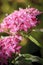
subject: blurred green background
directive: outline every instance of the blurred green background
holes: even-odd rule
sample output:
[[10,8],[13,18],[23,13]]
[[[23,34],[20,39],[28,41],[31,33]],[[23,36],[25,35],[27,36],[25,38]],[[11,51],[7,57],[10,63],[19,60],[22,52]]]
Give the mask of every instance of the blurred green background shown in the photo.
[[[43,12],[43,0],[0,0],[0,24],[2,22],[3,18],[10,14],[11,13],[15,10],[18,10],[20,8],[25,8],[29,6],[32,7],[34,7],[38,9]],[[31,53],[31,54],[43,57],[43,48],[40,48],[34,44],[34,43],[27,39],[27,41],[24,37],[21,43],[22,46],[21,53]],[[43,32],[31,32],[31,35],[37,39],[40,43],[41,44],[43,45]],[[43,14],[39,16],[40,22],[40,24],[35,28],[41,29],[39,28],[43,29]]]

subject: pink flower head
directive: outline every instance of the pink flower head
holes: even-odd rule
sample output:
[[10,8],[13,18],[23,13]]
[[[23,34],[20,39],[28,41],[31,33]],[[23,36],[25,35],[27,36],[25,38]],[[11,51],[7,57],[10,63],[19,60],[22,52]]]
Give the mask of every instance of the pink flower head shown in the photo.
[[26,8],[26,11],[31,14],[31,15],[36,16],[42,13],[42,11],[41,13],[38,9],[34,8]]
[[21,40],[22,39],[21,36],[17,35],[14,36],[11,36],[5,37],[2,39],[0,39],[0,62],[2,63],[6,63],[8,58],[12,56],[13,52],[15,54],[20,52],[21,45],[20,47],[19,43]]
[[28,31],[28,29],[35,27],[38,21],[37,20],[36,16],[40,14],[41,13],[37,10],[39,9],[31,8],[27,8],[25,9],[20,9],[16,11],[15,11],[6,17],[4,19],[2,23],[1,24],[1,28],[8,31],[12,33],[12,32],[16,33],[18,31],[25,30],[23,31]]

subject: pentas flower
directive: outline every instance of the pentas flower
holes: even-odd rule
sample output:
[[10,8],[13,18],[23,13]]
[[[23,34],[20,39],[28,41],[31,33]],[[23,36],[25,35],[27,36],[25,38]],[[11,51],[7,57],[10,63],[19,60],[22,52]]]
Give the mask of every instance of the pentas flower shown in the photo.
[[37,20],[36,16],[40,14],[40,13],[37,9],[33,8],[27,8],[25,9],[20,9],[15,11],[3,19],[3,22],[1,24],[1,29],[3,29],[5,31],[9,31],[11,33],[15,33],[19,31],[23,31],[22,30],[26,32],[31,28],[35,27],[38,21]]
[[4,31],[1,26],[1,23],[0,25],[0,32],[4,32]]
[[26,12],[30,13],[31,15],[36,16],[42,13],[42,11],[41,13],[38,9],[34,8],[26,8],[26,10],[25,8]]
[[12,57],[12,54],[15,54],[20,52],[21,46],[19,44],[20,40],[21,42],[22,37],[18,35],[14,35],[16,36],[11,36],[5,37],[1,39],[0,40],[0,61],[2,65],[3,65],[3,63],[7,64],[7,59]]

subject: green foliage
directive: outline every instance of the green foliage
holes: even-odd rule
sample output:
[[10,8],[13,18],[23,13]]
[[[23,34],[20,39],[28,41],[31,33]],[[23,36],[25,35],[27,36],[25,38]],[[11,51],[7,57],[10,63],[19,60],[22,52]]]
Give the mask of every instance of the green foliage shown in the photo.
[[37,62],[42,64],[43,63],[43,59],[37,56],[34,56],[30,54],[21,54],[15,58],[16,59],[11,62],[16,65],[22,65],[24,64],[27,65],[25,64],[29,65],[27,64],[31,65],[33,61],[34,62]]
[[42,47],[42,46],[35,38],[30,35],[28,38],[35,44],[40,47]]

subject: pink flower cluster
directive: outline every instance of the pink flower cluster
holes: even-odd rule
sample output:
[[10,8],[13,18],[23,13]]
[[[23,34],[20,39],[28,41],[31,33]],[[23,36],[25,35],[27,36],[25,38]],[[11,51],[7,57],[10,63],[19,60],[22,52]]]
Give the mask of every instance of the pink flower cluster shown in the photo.
[[20,9],[16,11],[15,11],[6,17],[4,19],[2,23],[1,24],[1,28],[4,30],[8,31],[12,33],[12,32],[17,33],[15,32],[20,31],[25,30],[23,31],[28,31],[28,29],[35,27],[38,21],[37,20],[36,16],[40,14],[41,12],[38,11],[38,9],[32,8],[27,8],[25,9]]
[[[14,53],[19,53],[20,51],[21,46],[18,44],[21,40],[22,39],[21,36],[17,35],[13,36],[10,36],[0,39],[0,62],[5,63],[8,62],[6,60],[10,57],[11,57],[13,53],[16,54]],[[3,61],[4,61],[5,62],[3,62]]]
[[42,13],[43,12],[39,12],[39,10],[35,8],[28,8],[30,9],[26,8],[26,11],[29,12],[32,16],[36,16]]
[[[15,36],[11,35],[12,36],[3,37],[5,38],[0,39],[0,62],[4,62],[2,64],[8,61],[5,61],[10,57],[11,57],[13,53],[19,53],[21,46],[19,45],[19,41],[20,42],[22,37],[20,35],[16,35],[19,34],[16,32],[21,31],[22,31],[22,30],[26,32],[31,28],[35,27],[38,22],[36,16],[40,14],[41,12],[40,13],[37,9],[33,8],[28,8],[24,9],[20,9],[15,11],[3,19],[3,21],[0,25],[0,32],[8,32],[13,34],[14,32]],[[15,34],[16,33],[18,34]]]

